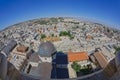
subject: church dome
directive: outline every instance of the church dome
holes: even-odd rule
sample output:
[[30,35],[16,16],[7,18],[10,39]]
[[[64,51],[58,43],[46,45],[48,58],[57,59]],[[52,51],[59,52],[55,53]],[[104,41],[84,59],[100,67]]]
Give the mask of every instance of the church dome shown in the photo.
[[52,57],[50,56],[56,52],[56,48],[54,46],[51,42],[47,41],[48,42],[43,42],[40,44],[38,52],[41,57]]

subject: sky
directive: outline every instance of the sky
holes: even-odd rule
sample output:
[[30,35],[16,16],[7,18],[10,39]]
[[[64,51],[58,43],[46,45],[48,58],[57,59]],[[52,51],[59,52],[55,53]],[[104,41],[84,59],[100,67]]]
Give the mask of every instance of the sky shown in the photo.
[[90,20],[94,20],[99,22],[101,23],[105,23],[107,25],[112,25],[112,27],[116,27],[116,28],[120,29],[120,0],[0,0],[0,30],[1,30],[11,25],[21,22],[38,18],[51,17],[57,17],[55,16],[63,17],[67,16],[68,17],[80,17],[85,18]]

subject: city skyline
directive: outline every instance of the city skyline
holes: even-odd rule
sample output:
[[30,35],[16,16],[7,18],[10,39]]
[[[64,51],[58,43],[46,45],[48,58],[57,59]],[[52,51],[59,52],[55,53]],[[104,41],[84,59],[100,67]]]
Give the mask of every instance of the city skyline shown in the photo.
[[118,0],[83,0],[85,1],[81,0],[50,0],[52,1],[46,0],[19,0],[21,1],[15,0],[10,0],[12,1],[6,0],[0,0],[0,30],[1,30],[7,27],[17,23],[22,22],[33,19],[39,18],[50,17],[54,17],[58,16],[63,17],[67,16],[68,17],[80,17],[85,18],[91,20],[95,20],[105,24],[114,26],[119,29],[120,27],[120,22],[119,24],[120,19],[120,15],[119,17],[120,11],[120,1]]

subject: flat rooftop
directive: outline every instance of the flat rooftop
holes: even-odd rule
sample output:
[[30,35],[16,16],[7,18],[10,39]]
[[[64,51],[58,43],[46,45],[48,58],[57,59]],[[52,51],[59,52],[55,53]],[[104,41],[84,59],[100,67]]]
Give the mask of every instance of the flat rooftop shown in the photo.
[[42,78],[46,79],[50,79],[51,77],[51,73],[52,67],[51,63],[50,63],[44,62],[46,63],[39,63],[38,67],[32,67],[29,74],[30,75]]

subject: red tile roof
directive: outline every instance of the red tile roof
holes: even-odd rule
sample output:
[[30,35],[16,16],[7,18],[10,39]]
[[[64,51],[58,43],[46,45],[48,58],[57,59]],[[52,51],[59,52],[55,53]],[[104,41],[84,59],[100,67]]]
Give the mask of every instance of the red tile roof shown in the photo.
[[70,62],[77,61],[88,60],[89,58],[87,54],[87,52],[68,52],[68,61]]

